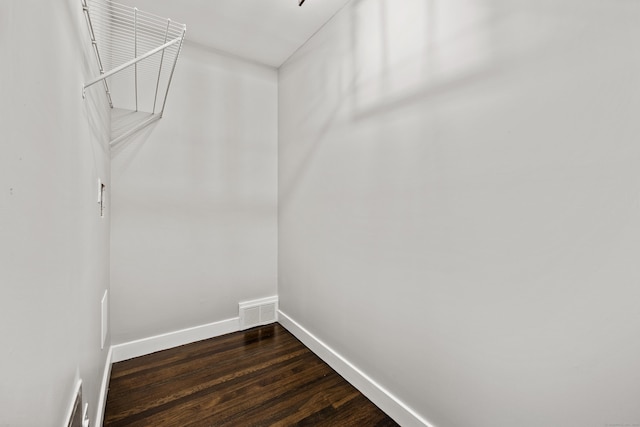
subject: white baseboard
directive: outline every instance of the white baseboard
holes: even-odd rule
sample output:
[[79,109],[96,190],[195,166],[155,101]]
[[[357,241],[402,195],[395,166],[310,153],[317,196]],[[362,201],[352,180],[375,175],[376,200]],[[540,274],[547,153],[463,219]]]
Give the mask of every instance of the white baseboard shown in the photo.
[[[69,427],[73,414],[75,407],[77,396],[81,389],[82,385],[82,381],[79,377],[77,371],[76,376],[74,381],[74,385],[73,390],[68,408],[63,422],[62,427]],[[82,406],[82,403],[79,405]]]
[[103,372],[102,381],[100,385],[100,390],[98,399],[97,404],[96,416],[94,425],[97,427],[102,427],[104,418],[104,413],[105,409],[112,364],[112,359],[113,349],[111,346],[108,351]]
[[[289,316],[278,309],[278,322],[368,398],[403,427],[435,427],[366,374],[311,333]],[[95,427],[102,427],[102,423],[106,401],[111,368],[111,364],[163,350],[223,335],[241,330],[239,317],[225,320],[111,346],[105,365],[98,404]]]
[[112,346],[112,362],[114,363],[145,355],[198,341],[211,338],[229,333],[235,332],[239,330],[239,317],[234,318],[181,330],[146,338]]
[[315,336],[279,309],[278,314],[278,322],[290,332],[318,356],[375,404],[403,427],[435,427],[362,371]]

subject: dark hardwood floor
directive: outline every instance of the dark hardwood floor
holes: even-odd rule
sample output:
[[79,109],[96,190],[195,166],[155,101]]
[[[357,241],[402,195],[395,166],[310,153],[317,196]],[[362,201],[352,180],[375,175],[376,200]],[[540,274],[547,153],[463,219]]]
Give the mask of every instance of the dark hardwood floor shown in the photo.
[[128,426],[282,426],[295,425],[318,426],[391,426],[398,425],[315,355],[278,323],[203,341],[113,364],[104,421],[105,427]]

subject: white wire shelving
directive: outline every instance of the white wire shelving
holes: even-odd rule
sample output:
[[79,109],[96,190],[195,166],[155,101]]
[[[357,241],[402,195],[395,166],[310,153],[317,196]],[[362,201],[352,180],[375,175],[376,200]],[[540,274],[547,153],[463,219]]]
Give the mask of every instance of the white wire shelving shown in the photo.
[[112,134],[111,146],[115,145],[162,117],[165,109],[168,93],[186,32],[186,25],[146,12],[108,0],[81,0],[100,75],[83,84],[82,94],[84,98],[88,88],[102,82],[109,105],[113,109],[125,110],[113,116],[120,117],[126,115],[133,116],[135,120],[129,120],[130,125],[117,135]]

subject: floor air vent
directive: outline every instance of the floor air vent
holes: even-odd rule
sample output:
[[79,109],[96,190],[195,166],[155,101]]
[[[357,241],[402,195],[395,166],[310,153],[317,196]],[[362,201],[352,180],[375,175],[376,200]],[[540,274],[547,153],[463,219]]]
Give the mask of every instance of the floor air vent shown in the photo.
[[262,325],[273,323],[277,321],[277,311],[278,297],[270,297],[262,299],[239,303],[240,330],[242,330]]

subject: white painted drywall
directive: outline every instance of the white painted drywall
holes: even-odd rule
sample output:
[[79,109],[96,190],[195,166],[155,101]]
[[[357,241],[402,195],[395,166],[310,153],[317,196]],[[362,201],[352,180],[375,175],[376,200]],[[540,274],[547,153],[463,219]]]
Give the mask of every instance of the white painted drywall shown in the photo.
[[640,423],[640,168],[640,49],[640,5],[637,1],[571,0],[354,0],[279,70],[279,293],[281,309],[438,427],[581,427]]
[[97,183],[99,178],[109,186],[108,122],[109,110],[103,90],[89,90],[85,101],[81,95],[82,83],[98,73],[80,3],[76,0],[49,2],[26,0],[2,0],[0,6],[0,248],[0,426],[61,426],[74,397],[72,393],[79,377],[83,380],[83,395],[94,419],[107,350],[101,351],[100,302],[108,283],[109,213],[101,219],[97,202]]
[[275,69],[257,65],[221,55],[186,43],[177,66],[164,117],[159,121],[115,149],[112,159],[111,307],[113,343],[117,344],[237,317],[239,302],[275,295],[277,285],[277,73]]

